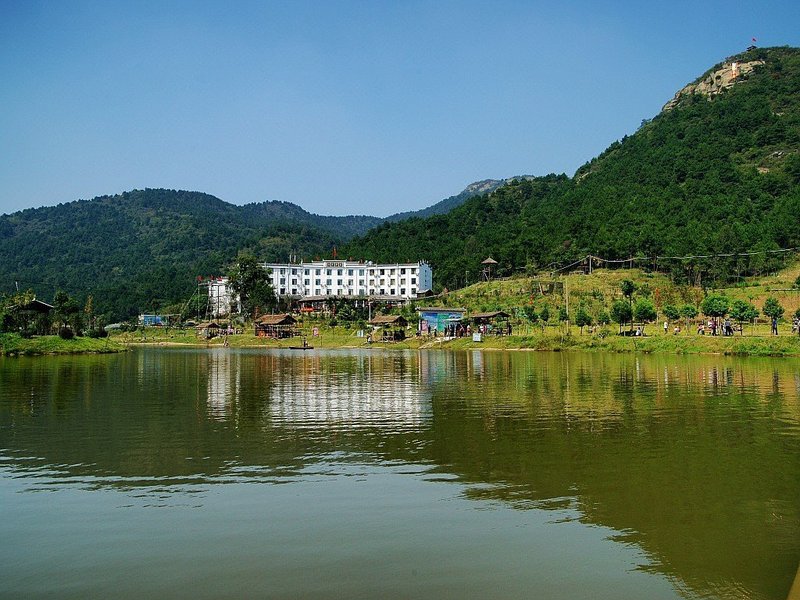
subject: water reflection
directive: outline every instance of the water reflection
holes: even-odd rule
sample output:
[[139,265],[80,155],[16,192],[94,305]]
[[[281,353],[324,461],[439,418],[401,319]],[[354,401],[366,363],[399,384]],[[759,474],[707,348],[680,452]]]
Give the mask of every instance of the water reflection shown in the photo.
[[408,465],[428,473],[431,482],[449,482],[474,502],[558,512],[560,518],[610,529],[616,541],[642,550],[647,558],[638,567],[668,577],[685,596],[784,598],[800,555],[800,368],[795,360],[520,353],[257,352],[219,349],[190,351],[145,350],[121,356],[5,360],[0,363],[0,470],[31,482],[29,489],[57,489],[76,484],[92,489],[123,489],[155,506],[177,497],[176,504],[203,506],[203,494],[217,484],[300,481],[352,473],[355,465]]
[[212,418],[223,420],[229,416],[230,408],[240,393],[240,384],[241,372],[238,355],[222,350],[217,349],[210,352],[208,360],[208,386],[207,391],[209,414]]

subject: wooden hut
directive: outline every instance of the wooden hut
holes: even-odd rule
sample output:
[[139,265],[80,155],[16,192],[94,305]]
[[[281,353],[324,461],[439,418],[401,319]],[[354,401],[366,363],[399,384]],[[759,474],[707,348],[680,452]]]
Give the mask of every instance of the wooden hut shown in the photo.
[[208,339],[212,338],[219,334],[219,330],[221,329],[220,325],[212,321],[202,322],[196,325],[195,328],[198,336]]
[[273,315],[264,315],[256,320],[254,326],[254,332],[256,337],[268,337],[278,339],[292,337],[300,334],[296,326],[297,320],[289,314],[275,314]]
[[483,265],[482,278],[486,281],[491,280],[492,276],[492,269],[498,265],[497,261],[490,257],[488,257],[480,263]]
[[491,311],[493,312],[477,313],[471,315],[471,319],[475,325],[476,329],[480,330],[484,333],[494,333],[497,335],[502,335],[510,333],[510,324],[508,320],[511,316],[504,311]]
[[375,329],[381,329],[381,341],[401,341],[405,339],[405,329],[408,325],[407,319],[400,315],[381,315],[373,318],[369,323]]

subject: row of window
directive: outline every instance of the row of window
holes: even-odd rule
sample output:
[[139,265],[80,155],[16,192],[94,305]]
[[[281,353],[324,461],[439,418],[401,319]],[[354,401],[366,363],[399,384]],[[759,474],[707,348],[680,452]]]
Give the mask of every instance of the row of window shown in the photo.
[[[394,280],[388,281],[382,279],[379,283],[383,285],[398,283]],[[303,279],[303,285],[307,287],[311,285],[311,279]],[[416,285],[416,277],[411,277],[408,283],[411,285]],[[279,285],[286,285],[286,278],[279,278]],[[354,280],[347,280],[347,286],[352,287],[355,285]],[[343,280],[338,278],[335,285],[340,286],[344,285]],[[330,286],[332,285],[332,279],[325,279],[325,285]],[[364,286],[366,282],[362,279],[357,281],[359,286]],[[296,279],[292,279],[291,284],[297,286],[300,282]],[[314,281],[317,286],[321,285],[321,279],[315,279]],[[370,284],[375,284],[375,280],[370,278]]]
[[[318,288],[313,290],[313,294],[309,294],[314,296],[331,295],[336,295],[340,296],[349,295],[344,293],[343,289],[337,289],[336,294],[332,294],[332,289],[325,289],[323,290]],[[369,295],[375,295],[377,290],[378,295],[388,295],[393,296],[397,295],[397,288],[382,288],[378,289],[369,289]],[[302,295],[296,288],[291,288],[291,295],[295,296]],[[366,296],[366,289],[362,288],[358,290],[358,296]],[[399,293],[400,296],[406,296],[406,288],[400,288]],[[280,295],[287,295],[287,288],[280,288]],[[417,293],[417,288],[410,288],[411,296]]]
[[[381,275],[387,275],[386,271],[390,275],[396,275],[398,270],[400,275],[404,275],[408,273],[413,274],[417,274],[418,268],[391,268],[389,269],[370,269],[370,276],[374,276],[376,270]],[[291,275],[299,275],[301,270],[303,275],[311,275],[312,269],[288,268],[279,268],[277,270],[280,275],[286,275],[288,271],[291,271]],[[333,275],[333,271],[336,270],[336,275],[340,276],[344,275],[345,269],[327,269],[315,268],[313,270],[315,275],[321,275],[324,269],[326,275]],[[347,269],[347,276],[353,276],[357,273],[360,277],[365,275],[365,269]]]

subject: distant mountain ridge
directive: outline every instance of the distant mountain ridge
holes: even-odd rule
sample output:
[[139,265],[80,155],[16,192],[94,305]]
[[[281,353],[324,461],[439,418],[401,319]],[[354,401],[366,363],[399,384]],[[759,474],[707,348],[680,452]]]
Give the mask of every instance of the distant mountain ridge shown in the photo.
[[[261,260],[286,261],[292,256],[308,259],[330,256],[333,249],[383,223],[385,219],[366,215],[328,216],[313,214],[293,203],[277,201],[235,205],[201,192],[158,189],[146,189],[20,211],[0,218],[0,293],[12,293],[18,284],[22,289],[32,288],[43,300],[51,300],[56,290],[62,289],[83,298],[92,293],[97,311],[120,318],[146,311],[154,311],[163,305],[183,301],[192,293],[197,275],[223,275],[240,250],[252,251]],[[495,183],[488,181],[470,185],[466,191],[452,198],[459,202]]]
[[386,217],[385,221],[390,222],[396,222],[411,218],[423,218],[435,215],[445,214],[475,196],[491,193],[498,188],[514,180],[530,180],[535,177],[527,175],[520,176],[497,180],[495,179],[487,179],[469,184],[463,191],[456,195],[447,198],[429,207],[415,211],[408,211],[394,214]]

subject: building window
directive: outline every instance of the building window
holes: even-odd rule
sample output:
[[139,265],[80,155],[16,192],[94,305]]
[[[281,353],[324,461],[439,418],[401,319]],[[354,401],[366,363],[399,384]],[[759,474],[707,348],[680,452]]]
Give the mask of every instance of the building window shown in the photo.
[[332,280],[327,278],[326,283],[327,286],[331,286],[332,284]]
[[343,280],[339,279],[337,281],[337,286],[342,286],[342,281]]
[[348,269],[348,276],[353,276],[354,272],[354,270],[352,269]]
[[405,296],[406,294],[406,290],[405,288],[401,288],[400,293],[401,296]]
[[412,277],[411,279],[411,283],[412,285],[416,284],[416,277]]
[[321,269],[317,268],[316,270],[315,268],[315,273],[316,275],[320,275],[321,273]]
[[401,268],[400,270],[400,274],[403,275],[406,273],[406,269],[405,268]]
[[330,275],[332,274],[332,270],[330,269],[326,269],[326,275]]
[[286,293],[285,288],[280,288],[280,294],[283,295]]

